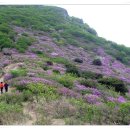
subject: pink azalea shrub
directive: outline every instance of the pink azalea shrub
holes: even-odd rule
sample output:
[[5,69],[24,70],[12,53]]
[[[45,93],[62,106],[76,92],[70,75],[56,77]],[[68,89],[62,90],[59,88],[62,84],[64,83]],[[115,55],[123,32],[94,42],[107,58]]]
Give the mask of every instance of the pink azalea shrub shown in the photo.
[[81,95],[67,88],[63,87],[58,89],[58,93],[62,95],[76,98],[81,98]]
[[86,99],[84,100],[91,104],[95,104],[99,103],[100,99],[101,100],[99,96],[91,94],[87,95],[86,95],[82,98]]
[[118,98],[111,97],[107,97],[107,101],[120,103],[125,103],[126,101],[126,100],[123,96],[119,96]]
[[9,80],[13,78],[13,75],[9,73],[8,73],[4,75],[4,80],[6,80],[4,81]]

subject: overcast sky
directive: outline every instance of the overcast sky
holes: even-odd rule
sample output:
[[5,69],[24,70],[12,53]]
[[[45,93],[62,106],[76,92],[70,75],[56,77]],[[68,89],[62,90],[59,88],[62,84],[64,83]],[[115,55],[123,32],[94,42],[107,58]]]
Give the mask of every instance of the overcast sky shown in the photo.
[[94,28],[97,32],[99,36],[106,38],[106,39],[111,40],[118,43],[119,44],[125,44],[125,45],[130,47],[130,5],[59,5],[59,6],[64,8],[68,10],[69,15],[78,17],[79,18],[83,19],[85,23],[89,24],[90,27]]
[[53,5],[65,8],[68,12],[70,16],[74,16],[80,18],[91,27],[95,29],[97,31],[98,35],[107,39],[118,43],[119,44],[123,44],[129,47],[130,47],[130,0],[76,0],[32,0],[0,0],[0,3],[3,4],[42,4]]

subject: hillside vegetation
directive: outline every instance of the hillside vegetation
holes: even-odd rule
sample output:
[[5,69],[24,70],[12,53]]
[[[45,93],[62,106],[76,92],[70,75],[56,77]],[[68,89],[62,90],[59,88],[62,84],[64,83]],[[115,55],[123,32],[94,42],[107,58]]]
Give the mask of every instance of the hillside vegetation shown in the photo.
[[[95,45],[99,45],[104,48],[105,48],[106,52],[122,62],[129,65],[130,55],[130,48],[126,47],[123,45],[119,45],[113,42],[105,40],[106,39],[97,36],[97,32],[93,29],[89,27],[90,26],[85,23],[83,23],[83,20],[78,18],[73,17],[69,17],[67,11],[61,8],[45,6],[1,6],[0,11],[0,31],[1,31],[0,35],[1,39],[0,44],[1,42],[1,48],[4,46],[15,46],[11,44],[13,43],[11,42],[15,41],[15,32],[12,32],[10,25],[15,25],[29,28],[44,31],[48,33],[53,37],[55,42],[59,44],[72,44],[78,46],[82,46],[86,49],[91,49],[95,48]],[[85,44],[84,45],[80,45],[79,41],[76,40],[79,38],[83,40]],[[91,45],[86,44],[89,42],[92,42]]]
[[58,7],[44,6],[25,6],[1,6],[0,9],[0,77],[1,75],[0,81],[6,81],[10,84],[9,92],[0,95],[0,125],[7,125],[21,124],[30,125],[82,125],[130,125],[130,67],[129,69],[130,61],[130,48],[115,43],[98,36],[97,32],[81,19],[69,16],[66,10]]

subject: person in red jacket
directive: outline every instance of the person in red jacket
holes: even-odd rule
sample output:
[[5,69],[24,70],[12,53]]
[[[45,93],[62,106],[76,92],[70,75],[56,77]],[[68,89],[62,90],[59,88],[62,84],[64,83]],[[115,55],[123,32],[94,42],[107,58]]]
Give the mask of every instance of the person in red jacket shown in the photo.
[[4,83],[2,82],[0,83],[1,95],[3,93]]

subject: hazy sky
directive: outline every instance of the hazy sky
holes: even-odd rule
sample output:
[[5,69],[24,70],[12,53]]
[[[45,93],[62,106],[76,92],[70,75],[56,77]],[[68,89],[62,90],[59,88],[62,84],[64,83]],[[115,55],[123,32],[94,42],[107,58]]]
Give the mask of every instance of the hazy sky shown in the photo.
[[83,19],[83,21],[96,30],[99,36],[103,37],[109,40],[111,40],[118,43],[119,44],[125,44],[125,45],[130,47],[130,0],[76,0],[78,1],[74,0],[0,0],[0,4],[42,4],[53,5],[65,8],[68,12],[70,16],[74,16]]

